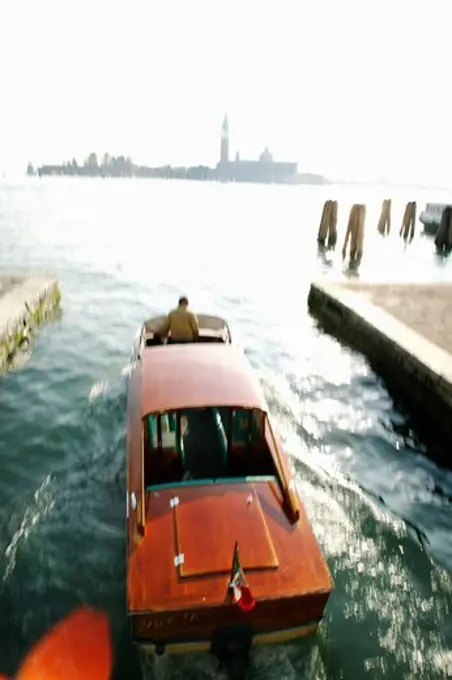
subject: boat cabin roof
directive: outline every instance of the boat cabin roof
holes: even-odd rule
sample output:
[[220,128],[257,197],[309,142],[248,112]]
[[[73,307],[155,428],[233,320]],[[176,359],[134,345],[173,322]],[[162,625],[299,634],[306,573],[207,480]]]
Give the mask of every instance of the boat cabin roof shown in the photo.
[[141,360],[142,380],[141,417],[157,412],[213,406],[257,408],[267,412],[267,407],[258,381],[243,351],[231,344],[215,343],[188,343],[157,346],[150,351],[144,352]]

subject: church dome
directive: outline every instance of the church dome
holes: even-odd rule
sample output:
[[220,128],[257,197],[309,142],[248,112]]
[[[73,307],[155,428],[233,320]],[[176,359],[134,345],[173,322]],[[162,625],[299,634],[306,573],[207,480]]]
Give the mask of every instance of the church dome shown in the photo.
[[271,163],[273,162],[273,157],[268,148],[269,147],[265,147],[264,151],[260,154],[259,160],[260,162]]

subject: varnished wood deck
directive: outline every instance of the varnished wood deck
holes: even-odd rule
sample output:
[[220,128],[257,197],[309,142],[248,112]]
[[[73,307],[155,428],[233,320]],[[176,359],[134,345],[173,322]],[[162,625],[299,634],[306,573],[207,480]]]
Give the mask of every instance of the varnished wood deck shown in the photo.
[[[178,487],[146,494],[146,522],[144,538],[137,546],[130,535],[127,587],[129,613],[185,610],[195,607],[215,607],[230,602],[229,580],[235,539],[239,540],[240,555],[249,585],[256,600],[284,598],[330,592],[333,586],[329,572],[302,507],[299,521],[292,525],[283,513],[278,490],[270,482],[259,482],[252,485],[243,482],[220,485]],[[174,565],[175,555],[184,550],[185,569]],[[180,503],[172,508],[169,501],[177,495]],[[250,494],[255,496],[251,504],[246,501]],[[183,529],[178,528],[181,515]]]

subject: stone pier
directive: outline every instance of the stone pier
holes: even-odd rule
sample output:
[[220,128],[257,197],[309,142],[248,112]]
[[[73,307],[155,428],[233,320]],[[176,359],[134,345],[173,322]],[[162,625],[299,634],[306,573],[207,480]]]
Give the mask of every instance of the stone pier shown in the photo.
[[60,293],[57,279],[51,276],[39,274],[5,273],[0,273],[0,371],[4,372],[17,351],[30,343],[32,334],[35,328],[45,321],[49,314],[53,311],[60,301]]
[[[393,386],[416,415],[452,443],[452,284],[387,283],[333,282],[322,281],[311,284],[308,301],[310,311],[324,329],[363,353],[369,360],[373,368],[385,379],[389,386]],[[448,463],[452,463],[452,452]]]

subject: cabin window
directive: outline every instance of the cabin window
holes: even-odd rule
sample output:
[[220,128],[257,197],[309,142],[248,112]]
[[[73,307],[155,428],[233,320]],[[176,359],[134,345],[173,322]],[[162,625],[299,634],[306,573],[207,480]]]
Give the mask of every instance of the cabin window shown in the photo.
[[159,449],[159,423],[160,421],[161,437],[161,448],[166,449],[176,448],[176,418],[174,413],[163,413],[161,414],[148,416],[148,428],[150,444],[152,449]]
[[183,454],[183,444],[181,434],[181,419],[179,414],[172,412],[165,412],[161,413],[148,415],[143,422],[143,442],[145,486],[181,481],[184,473]]
[[258,409],[209,407],[149,415],[144,420],[144,445],[145,487],[154,487],[163,484],[196,482],[202,480],[211,481],[228,478],[231,482],[235,478],[247,476],[277,475],[273,461],[265,436],[265,414]]
[[232,446],[250,445],[253,447],[259,446],[264,435],[264,413],[257,409],[232,409]]

